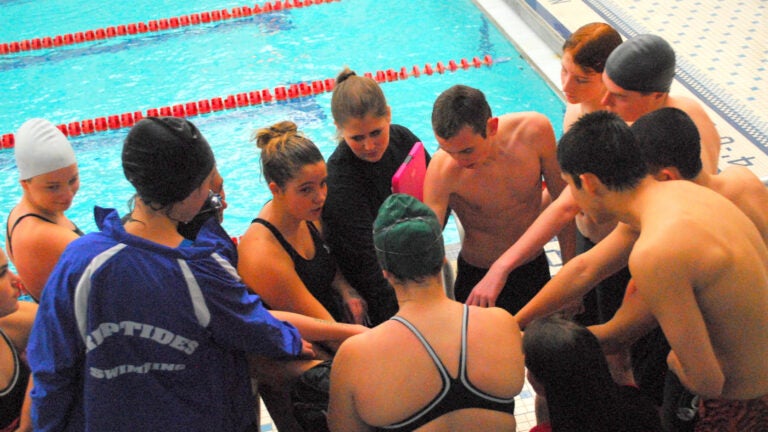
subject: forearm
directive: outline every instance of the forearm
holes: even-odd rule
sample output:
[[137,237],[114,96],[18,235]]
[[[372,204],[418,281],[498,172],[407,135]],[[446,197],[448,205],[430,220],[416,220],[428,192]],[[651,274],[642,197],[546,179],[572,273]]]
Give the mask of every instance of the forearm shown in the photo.
[[525,305],[515,316],[522,329],[536,318],[548,316],[558,311],[569,303],[580,298],[590,291],[599,280],[595,280],[588,272],[588,268],[582,264],[581,256],[577,256],[565,266],[540,290],[538,294]]
[[280,311],[272,311],[272,313],[277,319],[288,322],[297,328],[303,339],[314,342],[323,341],[342,341],[362,331],[364,327],[356,325],[327,321],[322,320],[290,312]]
[[719,366],[697,371],[688,371],[682,364],[674,351],[671,351],[667,360],[668,365],[671,371],[676,374],[683,386],[693,393],[707,399],[721,398],[725,382],[725,378],[723,373]]
[[640,299],[634,288],[634,283],[630,282],[621,306],[610,320],[603,324],[589,327],[601,344],[606,353],[616,353],[629,348],[638,340],[656,328],[658,324],[647,305]]
[[494,271],[503,272],[504,278],[515,269],[531,260],[540,254],[543,247],[559,232],[564,234],[566,252],[573,256],[575,249],[575,225],[572,214],[563,213],[556,207],[558,203],[553,203],[540,215],[519,239],[496,260],[491,267]]
[[574,219],[572,219],[557,233],[557,237],[560,249],[560,253],[563,264],[569,262],[572,258],[576,256],[576,224]]

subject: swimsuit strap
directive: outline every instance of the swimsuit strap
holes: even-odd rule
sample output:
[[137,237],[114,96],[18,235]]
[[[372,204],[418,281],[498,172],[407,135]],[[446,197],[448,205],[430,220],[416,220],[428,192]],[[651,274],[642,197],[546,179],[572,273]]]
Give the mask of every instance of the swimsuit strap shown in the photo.
[[411,416],[400,422],[386,426],[384,429],[397,429],[413,423],[431,412],[445,397],[451,389],[451,379],[447,370],[437,354],[419,330],[403,317],[399,316],[392,316],[391,320],[399,322],[407,327],[419,340],[426,350],[436,367],[440,375],[442,383],[442,387],[439,393],[425,406]]
[[20,372],[19,357],[18,353],[12,341],[8,335],[0,328],[0,334],[10,348],[13,359],[13,375],[9,381],[8,387],[0,389],[0,397],[4,397],[10,393],[14,388],[19,377]]
[[[309,261],[302,256],[301,256],[291,244],[287,241],[279,230],[272,224],[266,220],[261,218],[256,218],[252,220],[252,223],[259,223],[265,226],[274,236],[280,243],[283,247],[289,254],[294,261],[300,259],[304,261]],[[311,235],[314,227],[314,232],[317,232],[317,230],[311,222],[307,221],[307,226],[308,224],[310,231]],[[315,244],[314,240],[315,236],[313,234],[313,244]]]
[[468,305],[464,304],[462,327],[462,333],[460,359],[459,374],[459,379],[467,390],[479,397],[491,402],[502,404],[514,403],[514,397],[510,398],[505,398],[494,396],[476,387],[468,378],[467,357],[468,314],[469,310]]
[[306,223],[308,227],[313,238],[317,237],[321,237],[321,235],[318,229],[314,224],[314,223],[310,221],[306,221]]
[[18,224],[25,218],[30,217],[34,217],[53,224],[57,224],[55,222],[41,215],[33,213],[28,213],[23,215],[18,218],[10,229],[8,229],[8,225],[9,219],[7,220],[6,227],[6,235],[8,240],[7,245],[10,258],[13,258],[13,251],[11,238],[13,232]]

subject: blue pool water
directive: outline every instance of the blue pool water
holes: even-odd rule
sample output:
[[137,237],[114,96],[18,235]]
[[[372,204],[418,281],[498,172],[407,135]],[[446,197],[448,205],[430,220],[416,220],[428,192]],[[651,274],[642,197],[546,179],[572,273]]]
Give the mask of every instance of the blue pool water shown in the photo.
[[[381,84],[393,112],[393,121],[411,128],[431,153],[438,149],[430,125],[431,106],[438,94],[453,84],[461,83],[483,89],[495,113],[534,110],[549,116],[559,138],[564,108],[562,101],[522,58],[512,45],[470,0],[412,1],[343,0],[329,3],[160,32],[114,38],[70,46],[0,56],[0,134],[12,133],[29,117],[44,117],[58,124],[224,96],[268,88],[335,77],[345,65],[361,73],[420,66],[489,55],[500,61],[491,67],[471,68]],[[330,112],[330,92],[315,96],[236,109],[191,118],[212,145],[225,181],[229,206],[223,226],[233,235],[242,234],[270,195],[261,177],[257,151],[249,139],[255,129],[286,119],[293,120],[329,157],[335,146],[335,130]],[[75,32],[242,6],[241,2],[202,0],[193,3],[149,0],[126,2],[83,2],[79,0],[51,0],[44,2],[0,0],[0,43]],[[81,189],[67,215],[86,231],[94,230],[92,206],[116,207],[123,213],[132,191],[120,168],[120,150],[127,128],[72,138],[81,171]],[[0,220],[4,221],[21,194],[12,150],[0,150],[0,179],[4,191],[0,203]],[[456,232],[449,232],[446,241],[457,242]]]

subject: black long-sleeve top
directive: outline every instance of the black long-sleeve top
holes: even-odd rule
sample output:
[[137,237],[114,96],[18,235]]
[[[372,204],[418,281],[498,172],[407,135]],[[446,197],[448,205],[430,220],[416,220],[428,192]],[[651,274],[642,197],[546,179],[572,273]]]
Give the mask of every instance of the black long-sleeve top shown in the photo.
[[373,224],[380,206],[391,193],[391,180],[396,171],[403,162],[414,144],[420,140],[407,127],[391,124],[390,129],[390,138],[388,147],[380,161],[373,163],[357,158],[347,144],[342,141],[328,160],[328,193],[323,213],[323,220],[328,241],[343,274],[350,284],[361,294],[368,304],[369,316],[374,326],[396,314],[397,305],[393,290],[383,276],[375,254],[372,232]]

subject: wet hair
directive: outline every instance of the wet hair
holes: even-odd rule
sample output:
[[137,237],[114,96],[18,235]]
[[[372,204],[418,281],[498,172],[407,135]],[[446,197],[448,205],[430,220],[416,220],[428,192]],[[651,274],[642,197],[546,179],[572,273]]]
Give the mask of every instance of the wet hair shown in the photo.
[[561,170],[571,176],[577,188],[581,188],[580,174],[592,173],[611,191],[620,191],[633,188],[647,175],[648,171],[636,142],[634,135],[624,120],[614,113],[606,111],[596,111],[582,116],[561,138],[558,145],[557,155]]
[[641,430],[636,423],[642,422],[623,400],[617,384],[613,381],[606,358],[596,337],[586,328],[578,324],[555,316],[535,320],[526,327],[523,338],[523,348],[526,368],[543,387],[553,431],[586,431],[597,432]]
[[296,124],[290,121],[283,121],[266,128],[259,129],[255,132],[253,138],[261,152],[261,166],[264,177],[267,182],[273,182],[282,188],[297,175],[300,170],[306,165],[324,161],[323,157],[316,145],[297,130]]
[[571,53],[574,63],[584,69],[598,73],[602,73],[605,67],[606,61],[611,52],[622,43],[622,39],[620,35],[614,28],[607,24],[597,22],[584,25],[571,34],[571,35],[565,42],[563,46],[563,52]]
[[485,138],[488,119],[492,118],[491,109],[482,91],[463,85],[455,85],[440,94],[433,105],[432,118],[432,126],[435,134],[442,139],[449,139],[458,134],[463,127],[470,126],[474,132]]
[[350,118],[361,119],[369,114],[377,118],[386,116],[389,112],[387,102],[383,92],[377,82],[371,78],[359,76],[349,68],[345,68],[337,77],[331,100],[331,112],[337,127],[342,128]]
[[643,158],[651,173],[656,173],[665,167],[675,167],[684,178],[689,180],[695,178],[702,170],[700,135],[694,121],[684,112],[676,108],[662,108],[645,115],[635,121],[631,128]]

